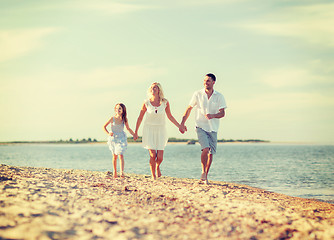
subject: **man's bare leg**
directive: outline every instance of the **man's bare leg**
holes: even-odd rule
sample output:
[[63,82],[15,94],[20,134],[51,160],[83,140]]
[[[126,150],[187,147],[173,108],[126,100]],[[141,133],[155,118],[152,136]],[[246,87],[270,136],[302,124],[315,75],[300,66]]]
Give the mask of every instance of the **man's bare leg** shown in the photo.
[[207,179],[207,167],[209,152],[210,149],[208,148],[206,148],[202,150],[201,157],[202,172],[201,179],[202,181],[206,181]]
[[211,164],[213,160],[213,156],[212,154],[208,154],[208,157],[206,167],[206,172],[205,170],[206,174],[206,184],[208,184],[208,178],[207,180],[208,175],[211,165]]

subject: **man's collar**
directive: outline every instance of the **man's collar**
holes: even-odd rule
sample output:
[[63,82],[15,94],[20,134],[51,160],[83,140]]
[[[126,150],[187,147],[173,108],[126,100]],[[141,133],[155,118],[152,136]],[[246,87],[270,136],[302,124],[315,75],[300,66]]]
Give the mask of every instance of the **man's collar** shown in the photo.
[[[213,88],[213,92],[212,95],[216,94],[217,93]],[[205,89],[204,87],[202,90],[202,92],[206,94]]]

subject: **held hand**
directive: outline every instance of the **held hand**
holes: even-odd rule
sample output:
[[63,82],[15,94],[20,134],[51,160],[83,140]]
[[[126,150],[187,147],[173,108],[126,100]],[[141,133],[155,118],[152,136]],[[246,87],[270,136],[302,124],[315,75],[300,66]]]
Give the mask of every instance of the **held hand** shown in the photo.
[[182,125],[180,125],[179,129],[180,133],[184,134],[184,129]]
[[114,135],[113,132],[109,132],[109,136],[113,136]]
[[209,120],[215,117],[214,116],[213,114],[212,114],[206,114],[205,117]]
[[183,135],[187,130],[186,126],[182,125],[180,125],[179,130]]
[[136,141],[138,139],[138,135],[135,133],[133,136],[134,141]]

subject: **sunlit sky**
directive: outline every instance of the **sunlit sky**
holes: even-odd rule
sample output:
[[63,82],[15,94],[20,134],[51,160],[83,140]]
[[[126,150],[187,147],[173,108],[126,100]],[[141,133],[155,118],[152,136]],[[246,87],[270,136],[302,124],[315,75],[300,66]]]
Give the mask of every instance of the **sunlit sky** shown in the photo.
[[[202,88],[205,74],[212,72],[217,76],[215,89],[224,95],[227,103],[226,117],[222,119],[218,135],[218,139],[259,139],[282,142],[334,143],[334,1],[282,0],[265,1],[259,0],[221,0],[195,1],[179,0],[159,1],[153,0],[123,1],[71,1],[67,0],[47,1],[0,0],[0,112],[0,141],[79,139],[86,138],[105,140],[106,136],[102,129],[103,125],[114,113],[114,105],[122,101],[127,107],[130,126],[133,130],[148,89],[152,82],[160,82],[170,103],[172,113],[179,122],[194,91]],[[188,120],[188,132],[182,136],[173,124],[168,122],[169,137],[184,138],[195,138],[194,111]]]

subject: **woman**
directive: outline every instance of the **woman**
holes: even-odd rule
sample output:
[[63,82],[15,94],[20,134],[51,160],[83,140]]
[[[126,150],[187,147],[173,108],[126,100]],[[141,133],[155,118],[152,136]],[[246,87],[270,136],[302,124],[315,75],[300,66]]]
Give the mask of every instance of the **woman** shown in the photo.
[[163,157],[164,149],[167,143],[168,139],[166,131],[165,116],[167,115],[168,119],[179,128],[182,126],[175,120],[171,113],[169,102],[164,97],[163,91],[161,85],[155,82],[150,87],[148,93],[149,97],[142,106],[139,116],[137,120],[135,132],[135,139],[138,135],[138,130],[146,112],[146,118],[144,123],[142,139],[142,143],[144,148],[148,149],[150,157],[150,166],[152,177],[155,181],[156,177],[161,177],[160,165],[163,161]]

